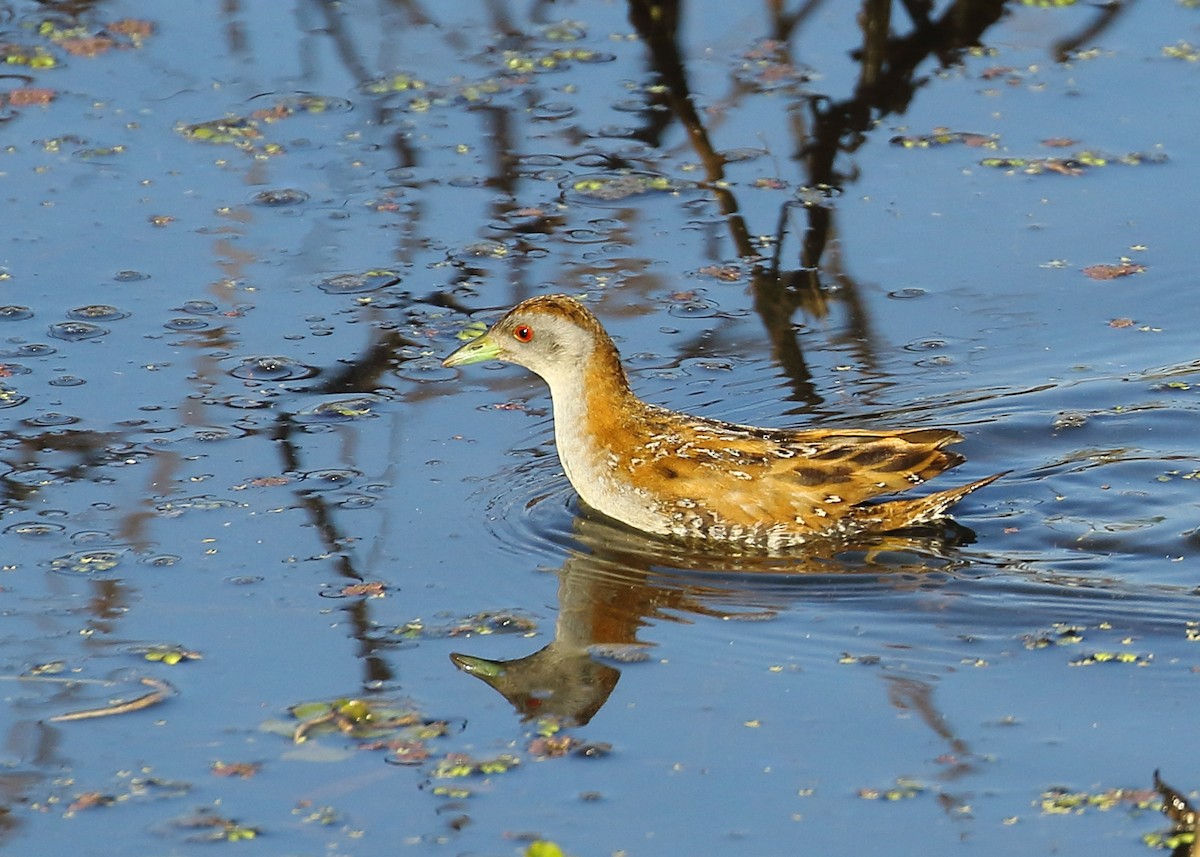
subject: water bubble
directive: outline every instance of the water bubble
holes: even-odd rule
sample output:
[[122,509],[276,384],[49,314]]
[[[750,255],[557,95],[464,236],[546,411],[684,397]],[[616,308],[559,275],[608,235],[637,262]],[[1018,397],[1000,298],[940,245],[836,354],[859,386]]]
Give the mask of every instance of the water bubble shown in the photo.
[[385,171],[384,175],[388,181],[396,185],[407,186],[417,186],[419,183],[417,179],[416,174],[412,169],[403,167],[394,167]]
[[696,294],[682,294],[673,297],[668,309],[669,315],[678,318],[698,318],[711,317],[716,314],[717,304],[713,301]]
[[53,412],[46,412],[37,416],[29,418],[23,421],[23,424],[32,427],[56,427],[70,425],[80,422],[79,417]]
[[5,409],[19,406],[28,401],[29,397],[18,393],[14,390],[0,386],[0,409]]
[[915,288],[906,288],[895,290],[888,293],[888,297],[894,299],[911,299],[920,297],[926,294],[925,289]]
[[588,153],[574,158],[574,162],[579,166],[587,168],[610,168],[614,166],[615,159],[607,155],[599,153]]
[[764,156],[768,153],[765,149],[753,147],[738,147],[722,151],[720,156],[728,163],[734,163],[752,161]]
[[273,407],[273,403],[269,400],[256,398],[245,396],[232,396],[218,400],[217,403],[232,408],[242,410],[250,410],[265,409]]
[[633,139],[637,138],[640,132],[637,128],[630,126],[607,124],[597,129],[591,136],[595,138],[608,139]]
[[355,479],[363,475],[357,471],[350,469],[329,468],[312,471],[302,474],[301,479],[306,483],[304,487],[309,491],[327,491],[334,490],[348,486]]
[[150,278],[150,275],[134,270],[118,271],[114,276],[114,280],[118,282],[132,282],[145,280]]
[[257,356],[243,359],[230,373],[234,377],[249,380],[272,381],[297,380],[311,377],[317,374],[317,369],[285,356]]
[[3,530],[4,533],[12,534],[29,540],[41,539],[62,534],[65,530],[64,525],[41,522],[19,522],[10,525]]
[[111,545],[114,541],[111,533],[103,530],[81,530],[71,534],[71,541],[75,544],[83,546],[100,544]]
[[140,560],[145,565],[153,567],[169,567],[174,565],[181,561],[182,557],[175,555],[165,554],[156,555],[145,557]]
[[7,358],[28,358],[48,356],[57,353],[57,349],[47,344],[41,343],[29,343],[13,349],[8,349],[0,350],[0,357]]
[[451,187],[468,189],[473,188],[481,188],[487,186],[488,179],[481,176],[458,175],[450,178],[446,180],[446,184]]
[[196,440],[203,442],[211,442],[227,440],[235,436],[235,434],[231,429],[224,427],[209,427],[201,426],[193,430],[191,436]]
[[945,348],[949,344],[946,340],[934,338],[928,338],[915,340],[903,346],[905,350],[918,352]]
[[550,121],[559,120],[570,117],[576,113],[575,108],[571,105],[564,102],[543,102],[532,107],[532,117],[536,120]]
[[66,314],[68,318],[83,321],[113,321],[127,318],[130,314],[110,305],[95,304],[82,306],[69,310]]
[[344,499],[338,503],[338,507],[350,510],[372,508],[377,504],[378,498],[367,495],[353,495]]
[[219,509],[237,507],[237,503],[231,500],[214,497],[210,495],[199,495],[194,497],[182,498],[165,501],[156,505],[154,510],[166,517],[176,517],[189,510],[209,511]]
[[555,169],[545,169],[537,171],[530,176],[537,181],[544,181],[558,185],[570,176],[571,172],[564,168],[559,168]]
[[646,101],[636,98],[620,99],[610,105],[613,110],[626,113],[639,113],[645,111],[650,110],[651,106]]
[[563,165],[564,161],[561,156],[549,154],[530,154],[517,157],[517,163],[523,166],[550,167],[555,167]]
[[389,270],[372,270],[360,273],[346,273],[323,278],[314,283],[319,289],[329,294],[356,294],[373,291],[399,283],[400,279],[397,272]]
[[86,383],[85,379],[72,375],[62,375],[51,379],[48,382],[49,385],[59,387],[69,387],[80,386]]
[[581,228],[569,229],[565,234],[566,242],[576,244],[590,244],[601,243],[608,240],[610,236],[606,233],[600,233],[590,229]]
[[1057,431],[1084,427],[1088,422],[1088,416],[1086,413],[1077,411],[1064,411],[1056,415],[1052,424],[1052,428]]
[[217,313],[219,309],[218,305],[212,301],[204,300],[188,300],[176,310],[196,315],[204,315]]
[[0,306],[0,321],[13,321],[24,320],[33,317],[33,312],[27,307],[15,305],[7,305],[5,306]]
[[372,409],[384,400],[380,396],[365,395],[357,397],[322,402],[314,406],[304,409],[297,414],[298,419],[305,422],[346,422],[375,416]]
[[306,192],[296,189],[286,188],[266,190],[256,193],[252,199],[253,204],[265,207],[287,207],[301,204],[307,201],[311,197]]
[[211,323],[201,318],[189,317],[177,317],[167,321],[163,326],[170,330],[185,332],[206,329],[210,327]]
[[49,325],[48,334],[52,337],[67,341],[81,341],[101,337],[109,333],[108,329],[87,322],[77,321],[68,321]]

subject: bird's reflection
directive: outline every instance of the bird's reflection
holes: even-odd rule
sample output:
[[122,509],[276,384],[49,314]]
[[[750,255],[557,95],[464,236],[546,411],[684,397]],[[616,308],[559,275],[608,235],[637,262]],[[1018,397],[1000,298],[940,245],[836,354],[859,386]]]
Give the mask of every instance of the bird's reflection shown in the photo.
[[574,534],[578,542],[558,571],[558,611],[553,640],[539,651],[518,659],[496,660],[455,652],[450,657],[459,669],[486,682],[510,702],[523,720],[550,716],[569,726],[583,726],[602,708],[621,677],[618,663],[644,659],[652,644],[639,638],[642,629],[656,621],[687,622],[696,615],[733,619],[769,618],[798,598],[815,597],[844,585],[846,575],[877,575],[945,570],[959,561],[953,548],[973,542],[973,531],[947,520],[939,529],[877,535],[854,542],[841,542],[793,556],[706,554],[696,548],[642,534],[599,517],[580,515],[575,519]]

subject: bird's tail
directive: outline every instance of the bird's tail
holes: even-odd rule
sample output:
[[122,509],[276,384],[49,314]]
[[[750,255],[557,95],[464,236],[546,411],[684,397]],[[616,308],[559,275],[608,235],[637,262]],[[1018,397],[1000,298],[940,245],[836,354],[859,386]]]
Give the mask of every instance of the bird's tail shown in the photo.
[[989,476],[968,484],[916,498],[895,500],[874,506],[862,507],[879,515],[881,520],[878,529],[885,531],[901,529],[926,523],[945,516],[949,507],[967,495],[990,484],[1011,471],[1006,471]]

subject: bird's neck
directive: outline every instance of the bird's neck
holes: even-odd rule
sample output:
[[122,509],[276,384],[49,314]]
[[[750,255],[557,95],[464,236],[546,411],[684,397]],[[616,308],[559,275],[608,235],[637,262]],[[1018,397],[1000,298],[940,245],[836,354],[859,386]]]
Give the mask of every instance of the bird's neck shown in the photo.
[[633,394],[615,348],[609,343],[599,342],[588,357],[548,381],[553,401],[556,445],[561,462],[569,478],[586,501],[596,507],[596,499],[586,496],[586,485],[595,483],[611,465],[612,441],[628,436],[637,413],[646,406]]

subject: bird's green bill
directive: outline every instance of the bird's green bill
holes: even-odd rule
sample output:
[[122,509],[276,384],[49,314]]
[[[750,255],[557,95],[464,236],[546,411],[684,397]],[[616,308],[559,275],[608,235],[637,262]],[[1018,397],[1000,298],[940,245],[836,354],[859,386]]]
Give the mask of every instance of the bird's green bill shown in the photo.
[[499,358],[500,349],[494,339],[488,334],[483,334],[460,347],[441,362],[444,367],[456,367]]
[[485,680],[502,678],[506,672],[505,665],[501,662],[476,657],[459,653],[451,653],[450,657],[453,663],[461,670],[469,674],[477,676]]

